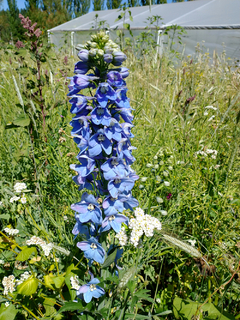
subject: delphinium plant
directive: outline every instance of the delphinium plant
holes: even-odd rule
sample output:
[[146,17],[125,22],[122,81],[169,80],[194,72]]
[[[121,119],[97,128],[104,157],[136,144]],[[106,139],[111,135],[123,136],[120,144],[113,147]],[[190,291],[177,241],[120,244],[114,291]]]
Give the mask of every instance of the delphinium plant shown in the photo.
[[[77,297],[88,303],[94,298],[99,298],[105,294],[106,282],[100,287],[98,277],[103,277],[103,270],[110,265],[112,274],[118,274],[119,269],[118,260],[121,256],[123,251],[122,247],[127,243],[128,238],[126,230],[128,223],[128,212],[138,205],[138,201],[133,197],[131,191],[138,177],[131,166],[135,160],[132,154],[133,147],[130,140],[133,136],[131,132],[133,117],[129,101],[126,94],[127,90],[125,79],[129,73],[127,68],[121,66],[122,62],[126,60],[126,56],[115,43],[110,40],[108,36],[101,32],[92,37],[80,50],[78,54],[80,61],[75,64],[75,75],[70,79],[69,92],[72,113],[76,114],[71,121],[73,138],[80,150],[77,158],[80,164],[74,164],[70,167],[78,173],[72,178],[79,187],[79,191],[85,189],[89,190],[82,193],[81,201],[70,206],[75,212],[76,223],[72,232],[81,241],[77,242],[77,247],[84,252],[84,256],[88,259],[89,271],[92,280],[81,287],[76,276],[71,278],[72,284],[77,292]],[[144,215],[144,211],[139,208],[135,210],[135,218],[131,217],[128,232],[132,229],[128,244],[138,246],[140,238],[143,234],[149,237],[153,235],[154,228],[161,230],[161,222],[149,215]]]
[[[122,214],[123,210],[132,209],[138,205],[138,201],[133,197],[131,192],[135,181],[138,177],[130,166],[135,160],[132,154],[132,148],[130,140],[133,136],[131,132],[133,117],[128,99],[126,95],[127,89],[125,79],[128,75],[128,69],[120,66],[127,56],[114,44],[105,33],[101,32],[92,36],[92,41],[88,41],[78,53],[80,60],[75,66],[75,75],[70,79],[69,92],[72,113],[76,114],[71,121],[73,138],[80,150],[77,158],[81,164],[71,164],[71,168],[78,173],[73,179],[79,186],[79,190],[86,189],[90,191],[82,193],[81,201],[74,204],[70,207],[75,211],[76,224],[72,233],[84,241],[77,242],[77,247],[84,252],[84,256],[88,259],[90,268],[97,263],[103,265],[106,260],[111,263],[115,260],[117,268],[117,260],[121,255],[121,251],[116,243],[109,243],[109,234],[112,230],[116,233],[120,232],[123,224],[128,225],[128,217]],[[104,294],[104,290],[96,285],[99,281],[96,273],[89,283],[78,288],[77,296],[83,295],[85,302],[90,302],[93,297],[97,298]],[[81,93],[86,91],[88,96]],[[110,256],[113,261],[108,261]]]

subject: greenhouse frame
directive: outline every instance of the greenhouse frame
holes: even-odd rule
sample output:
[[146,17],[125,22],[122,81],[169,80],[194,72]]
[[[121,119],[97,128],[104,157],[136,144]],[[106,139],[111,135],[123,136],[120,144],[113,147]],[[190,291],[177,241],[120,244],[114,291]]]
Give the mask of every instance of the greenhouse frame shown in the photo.
[[[116,9],[99,11],[94,11],[48,30],[48,36],[49,42],[55,45],[58,49],[64,46],[70,47],[73,55],[76,46],[89,40],[91,34],[99,29],[99,24],[103,27],[109,35],[112,40],[116,40],[120,32],[124,32],[125,36],[132,38],[126,28],[129,24],[133,40],[138,38],[147,31],[146,27],[156,34],[156,41],[158,45],[158,54],[162,54],[170,33],[166,36],[166,30],[171,29],[172,42],[175,47],[181,43],[185,55],[193,55],[196,51],[196,47],[199,43],[202,50],[207,51],[211,54],[225,52],[227,57],[235,60],[239,62],[240,58],[240,0],[196,0],[187,2],[174,3],[146,6],[134,7],[123,10]],[[184,29],[186,33],[180,31]]]

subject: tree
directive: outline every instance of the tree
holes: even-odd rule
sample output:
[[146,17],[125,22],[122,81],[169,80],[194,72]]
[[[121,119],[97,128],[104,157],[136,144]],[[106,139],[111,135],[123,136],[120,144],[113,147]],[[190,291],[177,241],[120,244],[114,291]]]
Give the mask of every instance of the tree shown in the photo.
[[110,9],[116,9],[120,7],[122,1],[120,0],[107,0],[107,8]]
[[67,0],[65,3],[65,8],[66,8],[68,12],[72,19],[73,18],[74,18],[85,14],[89,12],[90,7],[91,3],[91,0]]
[[93,0],[93,3],[94,11],[97,11],[104,10],[104,0]]
[[24,33],[23,32],[20,21],[19,16],[19,10],[17,6],[16,0],[7,0],[9,9],[7,12],[8,16],[9,28],[10,33],[10,37],[11,41],[14,41],[18,39],[22,39]]

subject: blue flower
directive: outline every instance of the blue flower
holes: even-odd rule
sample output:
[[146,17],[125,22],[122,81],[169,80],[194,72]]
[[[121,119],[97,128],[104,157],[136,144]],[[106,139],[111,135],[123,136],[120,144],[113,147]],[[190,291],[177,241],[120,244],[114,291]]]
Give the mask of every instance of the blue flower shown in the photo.
[[83,251],[86,258],[90,260],[90,264],[94,261],[98,262],[98,263],[102,264],[104,263],[105,255],[105,251],[99,243],[94,237],[91,237],[88,241],[84,241],[80,242],[77,243],[77,247]]
[[79,74],[86,74],[89,69],[88,64],[86,62],[80,61],[75,64],[74,73]]
[[116,176],[116,177],[114,180],[110,180],[108,184],[108,190],[111,196],[114,198],[118,195],[124,192],[124,191],[129,192],[133,188],[135,179],[131,179],[131,176],[127,177]]
[[102,106],[100,107],[106,107],[109,100],[114,102],[115,101],[117,97],[116,93],[112,87],[107,83],[100,83],[96,91],[96,93],[95,95],[99,104]]
[[115,102],[118,108],[130,108],[129,98],[127,98],[126,93],[128,89],[125,87],[120,89],[119,89],[116,91],[117,95],[117,100],[116,98]]
[[99,129],[97,133],[92,136],[89,141],[89,150],[88,148],[89,155],[90,157],[94,157],[98,155],[104,150],[107,155],[110,155],[112,151],[112,145],[111,141],[107,138],[103,129]]
[[[119,212],[122,212],[124,209],[124,205],[122,199],[122,195],[119,195],[115,198],[114,198],[110,196],[106,197],[103,202],[102,206],[104,210],[105,215],[108,216],[116,214]],[[126,197],[127,196],[124,196],[124,200]]]
[[111,122],[111,115],[108,110],[107,108],[96,107],[91,113],[91,118],[93,123],[97,125],[109,126]]
[[[79,94],[80,95],[75,94],[77,95],[73,95],[71,99],[69,101],[72,105],[70,112],[74,114],[81,113],[79,112],[84,112],[86,108],[90,106],[87,105],[88,101],[88,100],[92,100],[92,97],[86,97]],[[83,115],[85,115],[84,113]]]
[[71,135],[74,135],[81,134],[83,128],[87,129],[89,127],[88,120],[87,122],[88,118],[86,116],[82,115],[76,115],[70,123],[70,124],[73,128],[71,132]]
[[103,294],[104,296],[105,292],[104,289],[96,285],[97,284],[100,282],[97,278],[93,278],[89,283],[82,286],[77,290],[77,296],[79,296],[83,295],[83,298],[86,303],[88,303],[92,300],[93,296],[95,298],[100,298]]
[[108,180],[113,179],[117,176],[127,176],[129,172],[129,171],[126,165],[122,159],[121,158],[113,157],[109,159],[101,166],[101,167],[105,179]]
[[87,238],[89,238],[89,232],[88,228],[86,224],[82,224],[77,216],[78,215],[75,215],[76,223],[72,231],[73,235],[75,235],[75,239],[76,237],[79,233],[82,234],[86,235]]
[[90,87],[95,87],[95,86],[92,82],[97,79],[99,78],[95,76],[84,75],[80,74],[76,74],[78,75],[72,77],[71,80],[71,81],[68,87],[69,87],[69,91],[68,96],[71,96],[79,92],[79,90]]
[[114,140],[119,142],[121,140],[122,136],[121,134],[123,130],[121,125],[118,123],[116,119],[112,118],[108,127],[106,128],[105,129],[105,133],[107,137],[109,140],[114,139]]
[[71,209],[78,213],[77,217],[81,223],[85,223],[90,221],[96,224],[101,224],[102,222],[102,213],[98,203],[94,196],[85,192],[82,196],[81,201],[77,203],[71,205]]
[[124,80],[122,78],[121,74],[119,72],[115,71],[110,71],[109,73],[108,71],[107,77],[107,81],[111,86],[120,87],[126,84]]
[[81,164],[79,165],[74,164],[70,165],[70,168],[74,170],[79,173],[82,177],[85,177],[89,175],[94,170],[95,166],[95,160],[90,158],[85,155],[81,155],[83,156],[78,157],[78,161],[79,160]]
[[92,172],[92,173],[85,177],[80,176],[82,175],[77,175],[72,178],[74,182],[78,185],[79,185],[79,191],[83,189],[93,190],[93,188],[92,183],[93,185],[95,178],[96,180],[96,172]]
[[102,225],[99,231],[100,232],[104,232],[110,230],[112,227],[116,233],[120,232],[121,228],[121,224],[123,223],[128,224],[128,218],[125,216],[121,214],[116,214],[105,217],[105,218],[102,223]]

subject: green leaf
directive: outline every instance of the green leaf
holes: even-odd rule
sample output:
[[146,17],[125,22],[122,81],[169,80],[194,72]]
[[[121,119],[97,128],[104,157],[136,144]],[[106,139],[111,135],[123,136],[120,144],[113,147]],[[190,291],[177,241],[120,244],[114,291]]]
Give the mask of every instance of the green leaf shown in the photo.
[[58,312],[58,314],[59,314],[66,311],[73,311],[78,310],[79,312],[84,311],[85,308],[83,307],[82,302],[66,302],[60,309]]
[[113,251],[114,252],[110,254],[104,262],[102,266],[102,268],[106,268],[111,265],[114,261],[117,253],[117,248]]
[[23,250],[20,252],[16,258],[16,260],[21,261],[25,261],[29,259],[33,252],[34,253],[36,257],[37,255],[37,251],[35,247],[23,247]]
[[65,277],[61,276],[56,277],[52,278],[53,281],[56,287],[57,289],[58,287],[58,289],[62,287],[65,281]]
[[1,219],[9,220],[10,216],[10,214],[1,214],[0,216],[0,220]]
[[7,307],[6,308],[4,304],[1,304],[0,311],[0,320],[14,320],[16,315],[18,311],[16,310],[14,305],[12,305],[12,304]]
[[46,313],[45,311],[45,316],[50,316],[54,313],[56,313],[56,308],[55,310],[54,306],[56,302],[56,300],[52,298],[48,298],[44,300],[43,305],[45,309]]
[[208,316],[203,319],[215,320],[213,319],[229,320],[233,320],[236,318],[235,317],[225,312],[221,313],[212,303],[208,303],[202,306],[201,303],[192,301],[190,300],[184,300],[178,297],[176,297],[173,302],[173,308],[174,314],[176,319],[180,319],[184,320],[186,319],[191,320],[192,318],[196,313],[198,309],[201,306],[201,307],[198,311],[208,312]]
[[17,126],[21,126],[24,127],[29,125],[30,123],[30,119],[27,114],[22,113],[20,116],[13,121],[13,124]]
[[38,286],[38,280],[35,278],[29,278],[17,287],[17,292],[20,294],[24,295],[29,296],[35,293],[36,293]]

